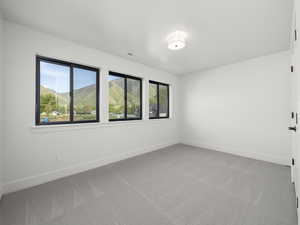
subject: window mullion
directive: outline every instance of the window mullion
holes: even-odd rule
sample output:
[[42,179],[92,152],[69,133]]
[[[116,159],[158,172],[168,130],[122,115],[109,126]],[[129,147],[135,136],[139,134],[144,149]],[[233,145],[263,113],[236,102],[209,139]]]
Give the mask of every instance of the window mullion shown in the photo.
[[167,87],[167,95],[168,107],[168,111],[166,112],[168,112],[167,116],[169,119],[170,115],[170,93],[169,84]]
[[74,72],[73,68],[75,67],[71,66],[70,67],[70,121],[73,122],[74,120]]
[[141,80],[140,83],[140,118],[143,119],[143,80]]
[[41,97],[40,92],[40,61],[37,57],[36,60],[36,125],[39,125],[40,123],[40,95]]
[[160,114],[160,110],[159,97],[159,84],[157,84],[157,105],[158,103],[157,108],[157,118],[161,117],[159,116]]
[[125,85],[124,86],[125,92],[124,96],[125,100],[125,107],[124,118],[127,119],[127,78],[124,79]]

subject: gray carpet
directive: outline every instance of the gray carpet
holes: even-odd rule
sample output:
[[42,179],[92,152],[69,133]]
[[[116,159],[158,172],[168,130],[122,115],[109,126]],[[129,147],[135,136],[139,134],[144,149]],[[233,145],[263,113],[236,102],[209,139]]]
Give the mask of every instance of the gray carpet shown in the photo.
[[5,196],[0,204],[2,217],[4,225],[296,225],[297,221],[294,189],[290,182],[290,171],[288,167],[204,149],[183,145],[175,145],[162,150],[146,154],[52,182]]

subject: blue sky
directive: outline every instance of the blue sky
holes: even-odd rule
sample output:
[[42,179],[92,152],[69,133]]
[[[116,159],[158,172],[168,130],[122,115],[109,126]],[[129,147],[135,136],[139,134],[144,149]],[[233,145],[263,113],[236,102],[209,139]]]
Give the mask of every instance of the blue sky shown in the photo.
[[122,78],[117,76],[109,75],[108,78],[109,81],[120,79],[124,79]]
[[[70,80],[69,76],[70,74],[70,69],[69,67],[60,65],[43,62],[41,62],[40,65],[41,76],[40,79],[41,85],[47,88],[49,88],[56,91],[60,93],[69,92],[70,84],[69,86]],[[74,68],[74,88],[77,89],[97,83],[96,82],[96,72],[92,71],[85,70],[77,68]]]

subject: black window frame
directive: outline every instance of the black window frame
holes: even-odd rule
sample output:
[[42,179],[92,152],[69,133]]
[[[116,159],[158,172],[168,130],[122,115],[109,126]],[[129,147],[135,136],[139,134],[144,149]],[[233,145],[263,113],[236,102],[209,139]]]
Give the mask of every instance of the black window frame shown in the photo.
[[[157,98],[157,116],[155,117],[150,117],[150,111],[149,114],[149,119],[166,119],[170,118],[170,88],[169,86],[171,85],[164,83],[151,80],[149,80],[149,87],[151,83],[156,85],[157,94],[156,92]],[[159,86],[166,86],[167,88],[168,105],[168,107],[167,116],[161,117],[160,114],[160,109],[159,96],[160,98],[159,94],[160,90],[159,92]],[[150,108],[150,105],[149,106]]]
[[[110,122],[121,121],[127,121],[138,120],[142,120],[143,118],[143,82],[142,78],[137,77],[129,75],[116,72],[112,71],[109,71],[109,75],[124,78],[124,114],[124,118],[116,119],[109,119],[109,109],[108,112],[108,118]],[[140,116],[135,118],[127,118],[127,79],[132,79],[140,81]],[[108,97],[109,99],[109,94]]]
[[[100,72],[99,68],[83,65],[52,58],[36,55],[36,109],[35,122],[37,126],[53,125],[66,124],[92,123],[94,123],[100,122],[100,111],[99,107],[100,103],[100,99],[99,95],[100,91]],[[52,122],[42,123],[40,120],[40,68],[40,64],[41,62],[45,62],[63,66],[68,66],[70,69],[70,121]],[[84,120],[74,121],[74,68],[76,68],[88,70],[96,72],[96,119],[94,120]]]

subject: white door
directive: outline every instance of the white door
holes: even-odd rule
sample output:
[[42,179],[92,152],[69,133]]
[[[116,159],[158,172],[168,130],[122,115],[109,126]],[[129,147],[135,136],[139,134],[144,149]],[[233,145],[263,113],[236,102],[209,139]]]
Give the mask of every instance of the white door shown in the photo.
[[[291,182],[295,183],[296,178],[295,163],[297,148],[297,131],[298,119],[300,119],[298,114],[297,105],[297,77],[298,73],[296,73],[295,68],[294,66],[291,66],[290,81],[292,85],[291,96],[291,111],[290,118],[289,131],[291,139],[291,147],[292,151],[291,158]],[[292,65],[294,64],[292,58]]]
[[[298,104],[298,100],[300,100],[300,96],[297,95],[300,93],[300,86],[298,82],[298,77],[300,74],[300,63],[297,63],[299,59],[300,54],[299,43],[297,43],[297,24],[297,20],[296,13],[300,14],[300,11],[298,12],[297,8],[299,8],[298,1],[300,0],[294,1],[295,5],[294,6],[292,23],[291,30],[290,48],[292,57],[291,58],[290,78],[291,86],[291,92],[290,113],[291,111],[290,118],[289,131],[291,139],[291,145],[292,150],[291,159],[291,181],[297,185],[297,171],[296,167],[297,161],[297,152],[298,144],[298,137],[299,131],[297,132],[298,119],[300,119],[300,116],[298,107],[300,107],[300,104]],[[300,138],[299,143],[300,145]],[[299,20],[300,16],[298,19]]]
[[[291,51],[292,55],[291,64],[294,68],[294,72],[290,74],[291,76],[292,89],[291,104],[291,112],[294,112],[294,118],[291,118],[290,126],[292,130],[290,130],[292,141],[292,157],[295,161],[294,165],[291,165],[291,174],[292,180],[295,184],[296,195],[299,196],[300,192],[300,173],[299,169],[300,161],[300,125],[299,127],[300,121],[300,42],[299,38],[300,24],[300,4],[299,0],[295,0],[294,4],[293,23],[291,31]],[[300,225],[300,221],[298,218],[298,225]],[[299,216],[299,207],[297,210]]]
[[293,112],[291,112],[291,120],[289,129],[290,131],[291,139],[292,147],[291,145],[292,150],[291,159],[291,181],[292,183],[296,183],[296,175],[295,166],[296,160],[295,162],[296,157],[297,143],[297,131],[298,113],[294,109]]
[[[300,193],[300,173],[299,169],[300,161],[300,128],[299,124],[300,114],[300,48],[299,43],[295,47],[294,58],[295,68],[294,72],[292,76],[294,77],[293,84],[295,91],[294,102],[296,103],[294,104],[295,110],[295,115],[294,119],[291,120],[291,125],[290,130],[292,137],[292,158],[295,160],[294,165],[291,166],[292,178],[292,182],[293,180],[295,184],[296,194],[298,197]],[[297,209],[298,215],[300,215],[299,208]],[[298,224],[300,225],[300,220],[298,220]]]

